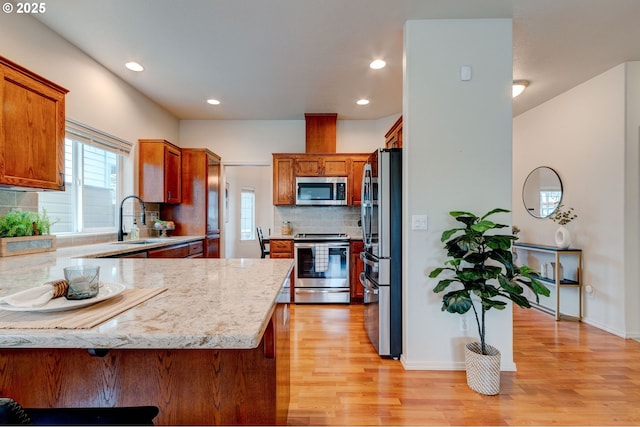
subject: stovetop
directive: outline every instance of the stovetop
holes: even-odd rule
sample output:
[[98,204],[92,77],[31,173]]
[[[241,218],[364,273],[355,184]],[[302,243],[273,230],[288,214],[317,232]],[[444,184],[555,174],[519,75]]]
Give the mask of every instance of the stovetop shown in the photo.
[[317,241],[334,241],[339,240],[346,241],[350,240],[350,236],[345,233],[299,233],[294,236],[294,240]]

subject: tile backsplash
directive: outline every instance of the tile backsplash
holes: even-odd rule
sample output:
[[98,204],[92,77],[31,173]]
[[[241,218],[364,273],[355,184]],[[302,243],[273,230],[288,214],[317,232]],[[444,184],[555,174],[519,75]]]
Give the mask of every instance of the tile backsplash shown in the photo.
[[1,216],[14,209],[33,211],[38,211],[38,195],[36,192],[32,192],[8,190],[0,190],[0,216]]
[[292,234],[303,233],[345,233],[354,238],[362,237],[362,229],[358,224],[360,220],[360,207],[331,207],[309,206],[275,207],[274,212],[274,228],[270,229],[272,234],[280,234],[280,228],[283,221],[291,221]]

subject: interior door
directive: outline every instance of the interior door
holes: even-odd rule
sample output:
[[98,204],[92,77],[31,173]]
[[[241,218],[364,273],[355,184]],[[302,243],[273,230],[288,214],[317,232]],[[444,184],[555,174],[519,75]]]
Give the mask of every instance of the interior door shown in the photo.
[[[225,184],[223,197],[224,221],[224,258],[260,258],[260,250],[259,243],[255,234],[255,227],[261,226],[266,239],[270,235],[273,219],[272,188],[272,171],[270,165],[224,165]],[[254,232],[253,238],[248,240],[243,237],[241,231],[241,195],[242,189],[252,189],[255,195],[254,216],[254,223],[252,227]]]

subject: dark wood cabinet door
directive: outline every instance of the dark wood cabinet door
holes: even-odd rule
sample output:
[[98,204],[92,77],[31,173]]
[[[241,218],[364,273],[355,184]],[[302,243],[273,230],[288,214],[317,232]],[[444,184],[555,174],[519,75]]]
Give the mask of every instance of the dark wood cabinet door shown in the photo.
[[294,158],[282,158],[274,155],[273,160],[273,183],[274,187],[273,192],[273,205],[295,205],[294,182]]
[[219,236],[215,237],[206,237],[206,244],[205,257],[210,258],[220,258],[220,237]]
[[354,158],[351,162],[351,170],[349,184],[349,198],[348,203],[352,206],[361,206],[362,176],[364,168],[367,161],[367,156],[361,156],[361,158]]
[[65,96],[67,90],[5,59],[0,56],[0,184],[15,187],[56,190],[64,190],[64,149],[65,127]]
[[360,273],[364,271],[364,266],[363,262],[360,258],[360,254],[364,249],[364,243],[361,241],[356,241],[351,243],[351,270],[350,274],[351,302],[363,302],[364,289],[359,279]]
[[165,167],[164,175],[165,185],[165,199],[167,203],[181,203],[181,154],[179,150],[165,145],[164,157]]
[[141,139],[139,142],[139,195],[145,202],[156,203],[165,203],[176,204],[181,202],[181,152],[180,148],[164,140],[151,140]]

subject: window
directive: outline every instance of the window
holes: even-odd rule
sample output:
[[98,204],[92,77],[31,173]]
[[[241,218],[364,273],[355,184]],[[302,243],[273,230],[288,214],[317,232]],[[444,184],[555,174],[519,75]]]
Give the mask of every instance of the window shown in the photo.
[[122,174],[122,166],[124,154],[128,154],[131,144],[67,119],[65,144],[65,192],[39,192],[38,207],[40,211],[45,210],[53,222],[51,234],[91,232],[114,232],[117,227],[117,201],[122,197],[119,193],[119,178]]
[[551,215],[556,208],[560,202],[562,194],[560,191],[548,191],[540,190],[540,214],[543,218]]
[[240,240],[256,240],[255,231],[255,190],[244,188],[241,191],[241,206],[240,210],[241,214],[240,223],[241,229]]

